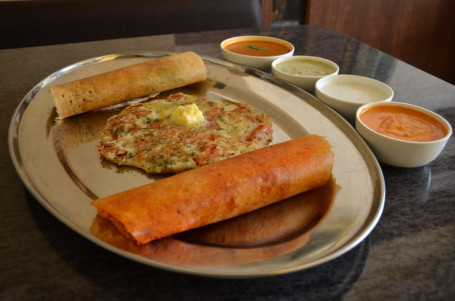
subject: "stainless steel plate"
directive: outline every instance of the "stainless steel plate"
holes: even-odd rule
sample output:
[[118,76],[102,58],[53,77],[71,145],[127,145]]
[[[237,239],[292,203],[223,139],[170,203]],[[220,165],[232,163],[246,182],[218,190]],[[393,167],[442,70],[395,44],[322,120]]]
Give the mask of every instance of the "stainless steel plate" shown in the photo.
[[256,277],[283,274],[315,266],[340,256],[360,243],[372,230],[382,214],[385,196],[384,182],[381,170],[374,156],[349,123],[311,95],[266,73],[210,58],[204,58],[208,73],[209,81],[176,90],[188,93],[245,102],[272,117],[275,143],[310,134],[324,135],[332,146],[335,156],[333,177],[338,188],[333,205],[327,215],[308,231],[304,229],[298,234],[270,241],[266,244],[236,245],[224,246],[174,236],[140,248],[124,241],[111,230],[100,228],[94,207],[90,204],[92,200],[159,179],[145,174],[135,169],[119,168],[102,162],[97,151],[98,138],[107,117],[111,115],[112,111],[96,111],[59,121],[55,120],[55,109],[47,87],[57,84],[156,58],[170,53],[127,53],[93,58],[69,66],[47,77],[34,87],[24,98],[13,115],[9,131],[9,146],[12,160],[22,180],[37,200],[55,216],[71,228],[100,246],[127,258],[152,266],[179,272],[218,277]]

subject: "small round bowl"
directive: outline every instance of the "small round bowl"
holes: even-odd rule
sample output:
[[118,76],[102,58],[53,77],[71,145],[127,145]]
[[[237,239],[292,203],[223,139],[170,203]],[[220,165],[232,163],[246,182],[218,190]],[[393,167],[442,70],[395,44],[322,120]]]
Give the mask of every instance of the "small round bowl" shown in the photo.
[[[423,166],[431,162],[437,158],[444,148],[452,133],[452,128],[448,121],[439,115],[431,111],[418,106],[399,102],[380,102],[376,103],[368,104],[362,106],[357,110],[356,115],[355,127],[358,132],[367,143],[379,161],[392,166],[410,168]],[[377,132],[367,126],[360,118],[366,110],[378,105],[395,106],[412,109],[430,116],[434,118],[445,128],[446,134],[445,136],[437,140],[421,142],[393,138]]]
[[316,82],[320,79],[327,76],[339,74],[339,66],[335,63],[329,60],[323,58],[312,56],[293,56],[291,57],[286,57],[277,59],[272,62],[272,74],[309,92],[314,92]]
[[[239,36],[237,37],[230,38],[221,42],[220,47],[223,58],[231,62],[258,69],[265,71],[269,69],[273,61],[279,58],[284,57],[292,56],[294,52],[294,46],[290,43],[284,40],[277,38],[265,36]],[[235,43],[241,43],[245,43],[245,47],[258,51],[261,56],[257,55],[249,55],[236,53],[226,49],[226,48]],[[257,42],[264,43],[272,43],[277,46],[286,48],[288,51],[282,54],[276,55],[267,55],[267,53],[261,51],[268,51],[267,47],[256,47]]]
[[353,122],[355,119],[357,109],[364,104],[382,101],[391,101],[394,94],[393,90],[387,85],[377,80],[371,78],[354,75],[342,74],[340,75],[331,75],[323,78],[317,81],[315,87],[315,93],[316,97],[334,109],[349,121]]

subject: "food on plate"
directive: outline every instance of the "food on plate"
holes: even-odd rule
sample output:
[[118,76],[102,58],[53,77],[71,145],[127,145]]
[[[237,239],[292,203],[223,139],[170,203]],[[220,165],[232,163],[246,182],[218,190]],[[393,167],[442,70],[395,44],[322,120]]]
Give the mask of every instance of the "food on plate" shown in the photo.
[[187,230],[196,228],[235,217],[320,186],[326,183],[331,177],[333,162],[332,148],[324,137],[313,135],[291,140],[259,149],[208,165],[181,173],[136,188],[92,201],[99,216],[111,220],[126,237],[142,244]]
[[404,140],[422,142],[432,141],[440,139],[446,136],[447,132],[445,127],[435,118],[423,112],[414,109],[398,106],[379,105],[363,109],[359,116],[361,121],[369,128],[381,134],[394,138]]
[[57,113],[59,118],[64,118],[92,110],[168,90],[184,86],[206,80],[207,77],[205,65],[201,58],[195,52],[185,52],[156,59],[81,79],[55,86],[49,87],[49,91],[54,100]]
[[164,99],[157,99],[144,103],[127,107],[120,113],[111,117],[108,121],[99,146],[99,152],[106,159],[120,165],[128,165],[140,168],[149,173],[158,173],[179,172],[209,164],[266,146],[272,139],[272,125],[269,117],[256,111],[247,104],[226,100],[221,100],[194,96],[181,93],[175,93]]
[[95,216],[90,230],[95,236],[108,243],[123,250],[157,261],[185,266],[198,265],[222,266],[246,263],[267,259],[287,253],[301,247],[306,244],[311,234],[328,216],[339,188],[332,177],[327,183],[319,187],[246,214],[224,221],[196,229],[190,230],[171,237],[160,239],[144,245],[138,245],[133,241],[124,237],[110,220]]
[[319,224],[330,211],[339,188],[332,177],[328,182],[319,187],[294,196],[287,199],[231,219],[181,233],[177,237],[183,240],[197,243],[222,246],[241,247],[265,245],[294,238],[300,235],[307,234]]

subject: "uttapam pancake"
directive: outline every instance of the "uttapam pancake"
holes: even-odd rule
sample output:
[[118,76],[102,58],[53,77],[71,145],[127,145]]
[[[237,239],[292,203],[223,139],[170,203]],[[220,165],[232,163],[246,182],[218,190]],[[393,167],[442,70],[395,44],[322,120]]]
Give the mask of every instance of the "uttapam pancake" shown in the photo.
[[[179,172],[209,164],[263,147],[270,143],[272,139],[272,124],[269,117],[255,110],[247,104],[226,100],[211,99],[206,97],[198,97],[176,92],[165,99],[158,99],[136,105],[131,105],[118,114],[110,118],[103,133],[99,149],[101,155],[108,160],[120,165],[135,166],[149,173],[160,173]],[[190,119],[196,117],[192,111],[182,122],[175,118],[175,114],[182,108],[190,108],[203,117],[199,122],[192,123]]]

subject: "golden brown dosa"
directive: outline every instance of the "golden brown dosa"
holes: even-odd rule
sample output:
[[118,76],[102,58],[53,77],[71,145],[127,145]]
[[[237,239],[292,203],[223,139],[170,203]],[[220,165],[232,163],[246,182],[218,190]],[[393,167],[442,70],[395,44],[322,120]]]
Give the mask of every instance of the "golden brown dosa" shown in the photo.
[[53,98],[59,118],[64,118],[92,110],[133,99],[192,84],[197,82],[206,80],[207,77],[205,65],[201,58],[194,52],[186,52],[167,56],[89,77],[55,86],[49,87],[49,91]]
[[213,224],[200,228],[191,230],[178,234],[178,238],[184,240],[197,243],[221,246],[238,247],[246,247],[259,246],[286,240],[298,235],[308,232],[316,226],[330,210],[337,192],[337,187],[335,181],[332,177],[327,183],[319,187],[294,196],[287,199],[234,218]]
[[138,245],[133,241],[125,238],[111,222],[98,216],[94,219],[91,230],[94,235],[104,241],[116,247],[152,260],[183,266],[218,266],[240,264],[263,260],[290,252],[305,245],[313,231],[322,223],[329,213],[333,204],[339,188],[332,177],[327,183],[319,187],[238,217],[182,233],[142,245]]
[[98,215],[112,221],[125,236],[141,244],[173,234],[235,217],[320,186],[327,182],[331,176],[333,161],[333,153],[330,145],[323,137],[312,135],[273,145],[209,165],[185,172],[136,188],[97,200],[92,203],[97,209]]

